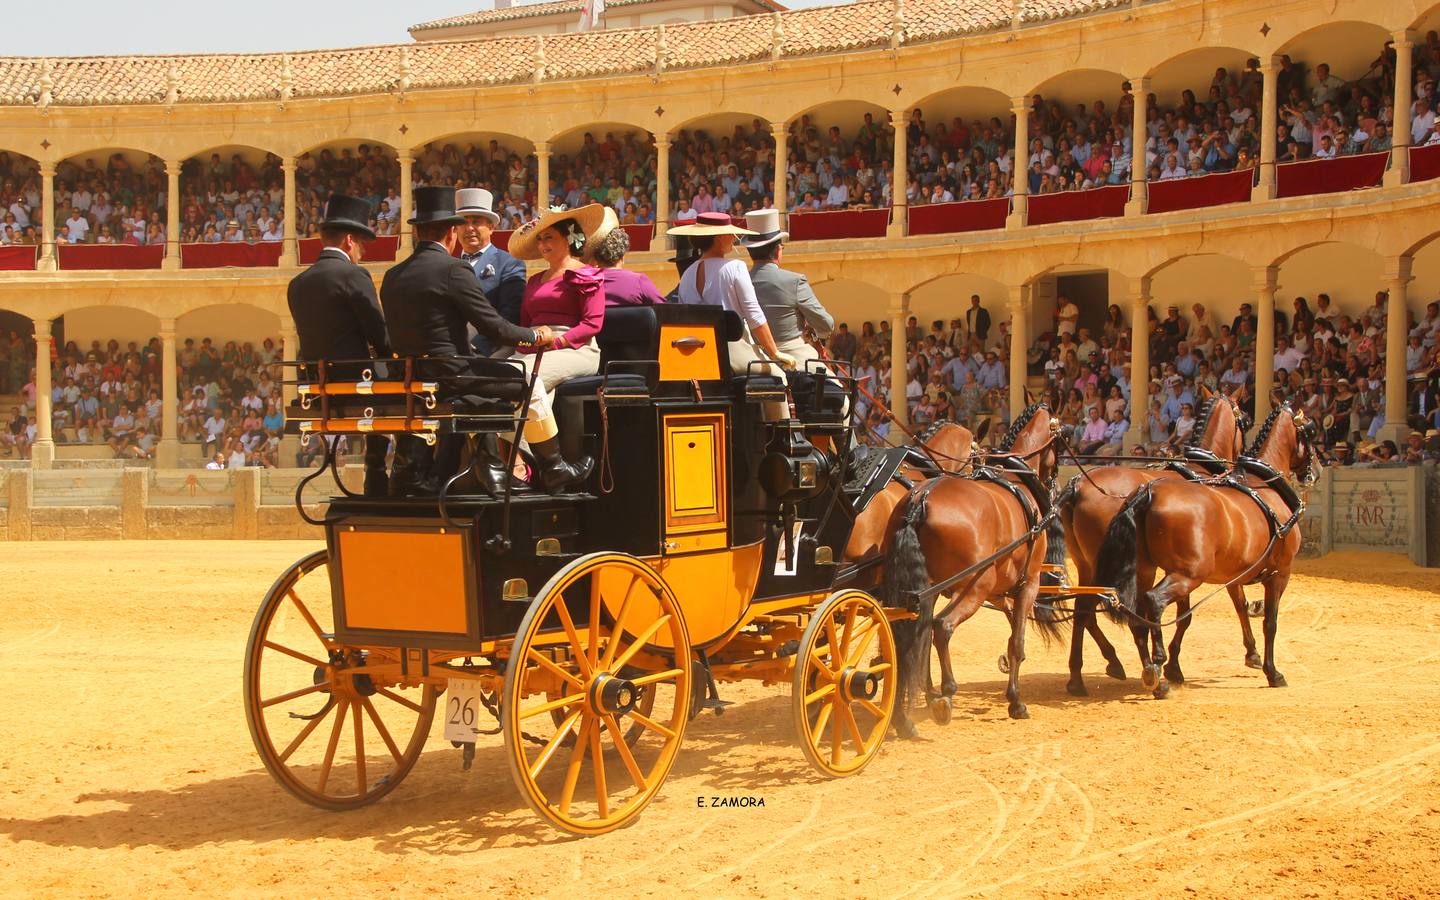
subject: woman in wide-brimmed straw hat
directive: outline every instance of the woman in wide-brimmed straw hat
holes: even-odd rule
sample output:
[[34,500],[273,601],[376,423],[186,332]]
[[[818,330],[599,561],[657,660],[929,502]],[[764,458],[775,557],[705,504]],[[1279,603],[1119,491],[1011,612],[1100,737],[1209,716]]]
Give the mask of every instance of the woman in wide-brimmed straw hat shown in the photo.
[[719,305],[738,314],[746,327],[746,338],[728,343],[732,373],[738,375],[748,374],[750,362],[757,360],[775,360],[787,368],[795,368],[795,360],[778,349],[764,313],[759,304],[745,263],[737,258],[727,258],[738,236],[756,234],[748,229],[736,227],[727,213],[700,213],[693,224],[672,228],[669,233],[688,237],[692,247],[700,252],[700,257],[682,276],[679,287],[680,299],[682,303]]
[[[583,484],[594,466],[589,456],[573,462],[566,461],[560,453],[557,424],[551,409],[551,395],[559,384],[571,378],[598,373],[600,355],[596,338],[604,322],[603,283],[597,270],[584,264],[581,257],[588,242],[604,222],[604,207],[597,203],[571,210],[552,208],[514,232],[507,251],[521,260],[544,259],[549,268],[528,278],[521,307],[521,324],[530,327],[547,325],[554,337],[545,354],[538,381],[530,399],[530,412],[524,434],[539,465],[537,480],[550,493]],[[521,350],[520,358],[529,377],[535,357],[533,351]]]

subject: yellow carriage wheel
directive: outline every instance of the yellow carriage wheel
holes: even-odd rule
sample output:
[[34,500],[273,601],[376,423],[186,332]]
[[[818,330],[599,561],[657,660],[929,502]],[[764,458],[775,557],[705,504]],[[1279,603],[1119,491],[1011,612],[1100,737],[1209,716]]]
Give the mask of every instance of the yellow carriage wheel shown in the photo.
[[533,600],[515,636],[507,666],[502,699],[502,727],[512,776],[523,797],[538,814],[560,829],[577,834],[601,834],[631,822],[656,795],[677,756],[689,714],[692,679],[691,651],[683,615],[674,593],[654,569],[631,555],[603,552],[578,558],[554,575]]
[[252,738],[264,765],[284,788],[303,801],[330,810],[354,809],[374,802],[397,786],[417,761],[428,735],[436,704],[436,691],[428,685],[404,687],[399,678],[398,650],[350,646],[335,640],[328,553],[320,550],[291,566],[273,585],[257,612],[246,650],[244,681],[245,710]]
[[897,685],[897,658],[892,631],[884,608],[868,594],[854,589],[831,594],[814,612],[799,644],[792,688],[792,707],[803,752],[814,767],[826,776],[839,777],[857,773],[875,757],[890,725]]

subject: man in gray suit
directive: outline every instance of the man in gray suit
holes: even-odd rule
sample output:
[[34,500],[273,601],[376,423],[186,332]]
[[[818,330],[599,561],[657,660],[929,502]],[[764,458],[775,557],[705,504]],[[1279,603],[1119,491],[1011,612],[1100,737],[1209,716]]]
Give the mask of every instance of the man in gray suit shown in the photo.
[[758,302],[764,312],[779,350],[795,359],[797,368],[803,368],[806,360],[819,359],[819,352],[804,338],[807,327],[821,340],[827,339],[834,325],[833,317],[820,303],[805,276],[782,269],[780,265],[787,233],[780,229],[779,212],[773,208],[746,213],[746,227],[757,234],[739,240],[748,251],[754,264],[750,274]]

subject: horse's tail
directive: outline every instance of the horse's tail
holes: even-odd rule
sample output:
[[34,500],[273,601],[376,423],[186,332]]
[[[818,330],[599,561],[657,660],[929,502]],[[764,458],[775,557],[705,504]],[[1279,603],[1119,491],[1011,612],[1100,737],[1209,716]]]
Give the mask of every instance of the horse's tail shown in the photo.
[[[884,573],[883,595],[886,605],[899,608],[910,605],[914,594],[929,587],[928,566],[918,537],[927,515],[926,491],[914,491],[901,502],[895,513],[902,523],[894,535]],[[899,668],[898,672],[900,713],[910,708],[913,698],[921,693],[927,658],[932,639],[934,598],[919,602],[917,618],[897,621],[893,625]]]
[[[1044,642],[1048,645],[1061,639],[1064,633],[1062,626],[1066,620],[1062,620],[1052,603],[1045,602],[1043,595],[1034,607],[1032,619]],[[1051,518],[1045,529],[1047,543],[1044,563],[1064,566],[1067,559],[1064,529],[1057,514]],[[1040,579],[1042,585],[1058,585],[1064,583],[1061,575],[1042,572]]]
[[[1139,543],[1139,533],[1153,498],[1150,482],[1137,488],[1130,496],[1112,521],[1105,535],[1096,565],[1096,583],[1113,588],[1121,605],[1131,612],[1136,611],[1137,574]],[[1122,621],[1118,611],[1107,610],[1114,619]]]

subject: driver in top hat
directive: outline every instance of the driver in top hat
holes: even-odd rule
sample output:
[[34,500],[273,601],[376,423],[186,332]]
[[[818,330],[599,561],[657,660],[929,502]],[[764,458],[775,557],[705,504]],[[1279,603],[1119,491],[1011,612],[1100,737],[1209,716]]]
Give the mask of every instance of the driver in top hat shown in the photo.
[[750,275],[757,300],[770,326],[777,348],[795,360],[797,368],[803,370],[805,361],[819,359],[819,353],[805,337],[807,327],[820,341],[828,338],[834,326],[834,318],[821,304],[805,276],[780,268],[784,242],[790,235],[781,229],[779,212],[773,208],[746,213],[746,227],[757,234],[742,237],[739,242],[748,251],[753,263]]
[[[290,281],[286,296],[299,341],[299,360],[359,360],[389,357],[391,350],[385,322],[371,275],[360,266],[366,245],[377,236],[370,227],[371,207],[369,201],[336,193],[330,197],[320,229],[322,248],[314,264]],[[384,435],[365,435],[365,496],[384,496],[389,492],[385,463],[390,440]],[[368,365],[359,362],[330,364],[326,377],[359,380]],[[372,374],[378,379],[385,376],[383,369]]]
[[[456,213],[464,218],[464,224],[457,228],[461,249],[461,260],[471,267],[484,294],[503,318],[518,325],[527,275],[524,263],[492,243],[492,234],[501,219],[493,210],[493,195],[488,189],[467,188],[456,191]],[[480,356],[490,356],[499,348],[483,335],[475,334],[471,340]]]
[[[505,320],[488,300],[469,265],[451,254],[456,242],[455,228],[466,221],[456,210],[454,188],[426,186],[414,190],[415,215],[407,221],[416,229],[413,255],[386,271],[380,293],[394,353],[404,357],[439,357],[429,363],[435,374],[467,374],[469,369],[463,358],[476,356],[467,334],[467,325],[473,325],[479,335],[500,346],[528,344],[547,348],[553,338],[547,326],[523,327]],[[459,470],[463,435],[442,435],[432,460],[430,449],[420,438],[407,435],[398,440],[392,494],[437,493],[439,484]],[[509,474],[492,450],[482,441],[473,467],[485,488],[495,494]]]

